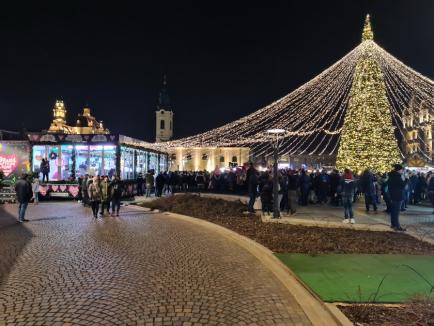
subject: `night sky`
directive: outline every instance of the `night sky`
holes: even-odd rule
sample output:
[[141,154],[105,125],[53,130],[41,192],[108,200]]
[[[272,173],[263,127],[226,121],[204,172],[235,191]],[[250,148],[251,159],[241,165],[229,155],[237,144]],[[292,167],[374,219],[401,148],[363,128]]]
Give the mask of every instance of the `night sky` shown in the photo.
[[174,126],[176,139],[216,127],[250,113],[285,95],[321,72],[359,44],[365,14],[370,12],[376,41],[390,53],[420,73],[434,80],[434,0],[347,1],[287,1],[283,4],[262,1],[263,6],[256,6],[251,2],[197,2],[179,1],[175,4],[141,6],[137,3],[118,1],[114,4],[90,1],[81,4],[75,1],[35,2],[31,5],[16,1],[0,6],[0,106],[1,112],[0,129],[18,130],[23,127],[35,132],[48,128],[52,117],[52,107],[56,99],[64,99],[68,109],[68,120],[71,124],[87,102],[98,120],[103,120],[110,131],[154,142],[156,105],[163,74],[167,74],[168,87],[175,115]]

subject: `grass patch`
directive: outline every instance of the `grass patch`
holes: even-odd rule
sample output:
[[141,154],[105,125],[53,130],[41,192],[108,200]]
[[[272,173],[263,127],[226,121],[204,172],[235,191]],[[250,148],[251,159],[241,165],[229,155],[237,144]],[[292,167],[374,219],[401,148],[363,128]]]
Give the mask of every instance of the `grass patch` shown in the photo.
[[338,255],[334,254],[314,256],[299,254],[275,254],[280,259],[293,271],[315,292],[325,301],[332,302],[368,302],[399,303],[407,301],[416,295],[433,295],[432,286],[428,283],[434,284],[434,256],[384,255]]

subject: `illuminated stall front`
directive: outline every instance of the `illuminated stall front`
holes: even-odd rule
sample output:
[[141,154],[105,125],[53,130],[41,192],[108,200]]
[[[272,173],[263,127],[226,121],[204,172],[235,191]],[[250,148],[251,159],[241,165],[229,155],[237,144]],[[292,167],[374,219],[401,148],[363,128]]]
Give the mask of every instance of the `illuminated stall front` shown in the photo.
[[41,184],[41,197],[70,197],[74,198],[78,196],[78,188],[77,179],[86,175],[95,176],[107,176],[111,178],[118,174],[127,185],[125,195],[134,195],[136,191],[135,181],[139,174],[143,175],[152,169],[156,173],[167,170],[168,159],[166,153],[154,151],[146,147],[148,143],[121,135],[110,134],[102,135],[75,135],[32,133],[28,135],[31,146],[31,170],[42,179],[41,168],[42,159],[46,159],[49,163],[49,182]]

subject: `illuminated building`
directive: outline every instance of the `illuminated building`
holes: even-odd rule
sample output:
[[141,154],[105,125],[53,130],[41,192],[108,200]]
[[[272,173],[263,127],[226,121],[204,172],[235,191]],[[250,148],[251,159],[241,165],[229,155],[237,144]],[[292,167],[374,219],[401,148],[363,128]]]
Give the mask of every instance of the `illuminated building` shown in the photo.
[[92,116],[90,108],[87,106],[84,108],[82,113],[78,115],[75,126],[68,125],[66,120],[67,114],[65,103],[61,100],[57,100],[54,106],[53,111],[53,120],[48,130],[49,133],[77,134],[109,134],[110,132],[108,129],[104,128],[102,121],[97,121],[95,117]]

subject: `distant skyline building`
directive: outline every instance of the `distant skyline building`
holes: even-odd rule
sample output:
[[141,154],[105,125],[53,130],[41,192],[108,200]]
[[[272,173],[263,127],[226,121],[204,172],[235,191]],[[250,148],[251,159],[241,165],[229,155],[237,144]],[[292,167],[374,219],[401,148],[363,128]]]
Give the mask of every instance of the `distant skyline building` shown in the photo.
[[158,142],[170,141],[173,137],[173,113],[168,92],[166,75],[164,75],[163,80],[163,85],[160,91],[158,101],[156,115],[156,134],[155,141]]

